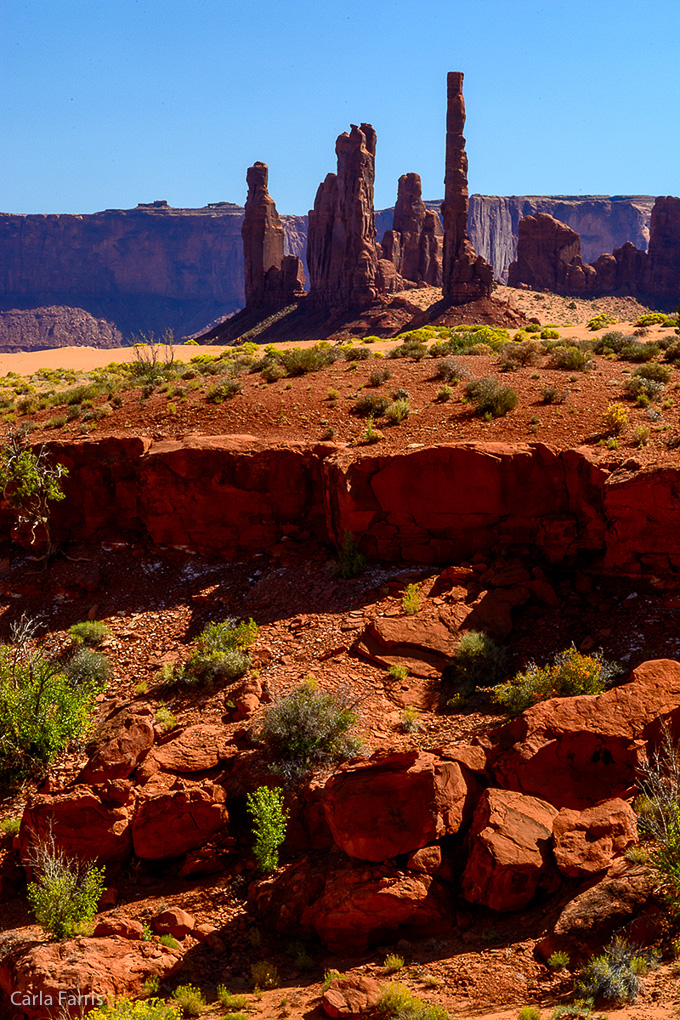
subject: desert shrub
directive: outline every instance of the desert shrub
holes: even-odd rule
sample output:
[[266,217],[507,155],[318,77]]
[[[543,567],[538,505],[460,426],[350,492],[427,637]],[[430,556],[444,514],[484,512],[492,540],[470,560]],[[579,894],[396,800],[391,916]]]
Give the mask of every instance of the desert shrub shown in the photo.
[[465,394],[473,405],[477,413],[495,418],[506,415],[517,406],[518,398],[516,391],[499,383],[496,379],[489,377],[484,377],[468,384],[465,389]]
[[178,986],[172,993],[172,998],[176,1001],[180,1008],[183,1017],[198,1017],[207,1003],[200,989],[190,984]]
[[654,952],[629,945],[623,938],[615,938],[601,954],[594,957],[581,969],[577,983],[577,991],[595,1001],[632,1002],[636,1000],[640,987],[639,975],[659,963]]
[[85,862],[67,857],[63,851],[57,847],[53,837],[35,844],[29,854],[29,861],[34,877],[27,887],[27,899],[38,923],[48,935],[55,939],[60,940],[89,932],[90,924],[95,915],[104,887],[104,869],[95,867],[94,862]]
[[214,403],[221,403],[233,397],[242,391],[243,386],[240,380],[236,378],[230,378],[222,382],[208,388],[206,395],[206,401]]
[[266,989],[270,989],[278,987],[280,983],[280,979],[278,971],[275,965],[270,962],[262,959],[251,966],[251,982],[254,988]]
[[639,377],[660,383],[665,384],[669,382],[671,377],[672,371],[666,366],[656,363],[649,363],[641,366],[634,371],[633,377]]
[[127,998],[117,998],[94,1009],[87,1014],[89,1020],[182,1020],[182,1014],[178,1005],[170,1005],[156,998],[152,998],[134,1002]]
[[238,1011],[244,1010],[248,1008],[249,1001],[247,996],[242,994],[231,994],[225,985],[217,985],[216,991],[218,1000],[221,1006],[226,1009],[231,1013]]
[[392,982],[383,989],[377,1006],[376,1013],[379,1020],[448,1020],[449,1013],[442,1007],[428,1004],[417,997],[404,985],[397,982]]
[[606,435],[620,435],[628,428],[628,413],[626,409],[622,404],[616,403],[612,403],[607,408],[602,418],[602,423],[603,429]]
[[261,870],[265,873],[275,871],[278,866],[278,851],[285,838],[287,825],[288,813],[283,807],[284,797],[282,790],[263,786],[247,796],[247,809],[253,819],[254,855]]
[[350,732],[358,719],[355,708],[346,695],[321,691],[313,679],[309,678],[288,695],[278,699],[264,709],[257,734],[273,763],[273,769],[289,780],[296,780],[313,770],[318,765],[354,757],[358,751],[359,741]]
[[531,661],[525,671],[517,673],[513,679],[494,688],[491,699],[510,715],[516,715],[537,702],[559,697],[602,693],[608,680],[621,672],[618,664],[604,661],[600,654],[585,655],[572,646],[556,655],[551,665],[538,666]]
[[106,655],[81,646],[65,665],[65,671],[73,687],[85,690],[95,688],[101,691],[110,678],[111,672],[111,663]]
[[335,361],[339,354],[331,348],[315,345],[314,347],[304,348],[294,348],[278,352],[278,357],[291,377],[318,371]]
[[624,385],[624,391],[626,395],[637,400],[644,406],[659,398],[665,389],[665,384],[650,378],[634,375],[627,379]]
[[560,334],[558,330],[554,328],[550,327],[544,327],[540,332],[540,340],[556,340],[560,339]]
[[361,417],[382,417],[390,405],[389,399],[382,395],[364,393],[358,397],[352,409],[353,413]]
[[638,363],[652,361],[660,352],[660,348],[656,345],[648,343],[640,343],[629,339],[628,343],[621,347],[618,357],[622,360]]
[[499,365],[502,370],[513,371],[520,367],[530,366],[539,364],[543,353],[541,345],[535,340],[527,340],[517,342],[511,342],[502,346],[499,351]]
[[176,950],[180,948],[179,943],[171,934],[166,934],[161,936],[159,940],[160,944],[166,947],[171,949]]
[[656,312],[641,314],[635,322],[635,326],[644,327],[654,325],[666,325],[666,320],[670,317],[662,313]]
[[607,325],[614,324],[617,322],[616,318],[606,313],[602,313],[591,318],[586,324],[587,330],[596,331],[603,328]]
[[570,371],[586,371],[590,363],[590,359],[587,353],[575,346],[566,346],[558,345],[551,350],[550,355],[550,364],[553,368]]
[[507,666],[507,657],[504,649],[485,633],[478,631],[468,631],[462,635],[459,646],[441,676],[444,683],[453,687],[465,697],[471,695],[480,685],[489,686],[498,681],[505,673]]
[[420,609],[420,605],[419,590],[417,584],[408,584],[402,598],[402,607],[407,615],[415,615]]
[[74,643],[78,645],[84,644],[93,647],[98,645],[106,638],[110,636],[111,632],[109,628],[101,621],[84,621],[73,625],[69,629],[69,635]]
[[365,347],[353,348],[348,347],[343,349],[343,355],[346,360],[351,362],[354,361],[359,361],[368,360],[370,356],[370,352]]
[[610,331],[595,340],[594,353],[602,355],[607,354],[619,354],[622,349],[629,343],[629,338],[622,331]]
[[339,391],[333,388],[329,388],[327,392],[327,399],[331,401],[335,401],[339,400],[341,395]]
[[40,776],[74,740],[80,739],[88,733],[91,725],[91,714],[98,694],[103,690],[104,682],[100,677],[91,675],[75,679],[58,663],[51,662],[39,653],[23,648],[0,647],[0,779],[6,782],[19,782],[33,775]]
[[517,1020],[541,1020],[541,1015],[540,1010],[535,1007],[527,1006],[521,1008],[517,1016]]
[[392,664],[389,668],[388,672],[390,677],[395,680],[404,680],[408,676],[409,672],[408,667],[397,664]]
[[639,426],[635,428],[633,435],[633,439],[636,445],[640,448],[644,447],[648,444],[650,433],[649,427]]
[[391,373],[389,369],[381,369],[372,371],[369,376],[369,385],[373,387],[378,387],[385,383],[391,376]]
[[541,393],[544,403],[549,404],[560,404],[565,403],[569,396],[569,389],[560,390],[558,387],[551,386],[541,389]]
[[264,364],[261,370],[262,378],[269,383],[274,383],[287,375],[286,369],[283,365],[276,361],[269,361],[268,363]]
[[441,403],[446,402],[452,398],[454,391],[452,387],[448,385],[443,385],[438,391],[435,398],[436,401]]
[[177,726],[177,719],[167,706],[161,703],[156,711],[155,722],[161,729],[165,733],[169,732]]
[[6,836],[14,837],[19,833],[21,825],[21,817],[12,817],[0,821],[0,833]]
[[353,535],[349,532],[345,532],[343,538],[343,543],[339,555],[337,565],[337,572],[343,579],[347,580],[359,576],[365,568],[366,564],[365,558],[359,550],[359,544]]
[[35,543],[39,529],[43,528],[49,547],[51,548],[50,513],[50,503],[63,500],[65,495],[61,487],[61,478],[68,475],[68,469],[60,463],[53,464],[45,447],[41,446],[37,452],[27,444],[28,428],[19,428],[10,431],[0,449],[0,496],[7,504],[13,513],[18,525],[28,530],[31,544]]
[[385,974],[392,974],[404,967],[404,958],[395,954],[388,954],[384,960],[383,969]]
[[408,706],[402,711],[401,724],[401,728],[404,733],[412,733],[421,731],[423,727],[419,720],[419,711],[413,706]]
[[398,424],[405,420],[410,415],[410,404],[408,399],[400,398],[394,400],[385,411],[385,417],[389,424]]
[[406,339],[401,345],[392,349],[387,356],[394,359],[403,358],[410,358],[419,361],[427,355],[428,349],[426,345],[421,339]]
[[187,684],[199,681],[208,683],[237,678],[244,675],[251,666],[252,661],[247,649],[256,641],[259,629],[252,619],[238,622],[235,618],[229,618],[220,623],[211,623],[206,626],[197,639],[197,648],[185,665],[182,678]]
[[570,962],[570,955],[565,951],[554,951],[546,962],[551,970],[559,970],[567,968]]
[[634,804],[638,817],[639,830],[653,841],[654,848],[648,855],[648,862],[658,874],[664,894],[674,915],[680,914],[680,745],[675,742],[668,726],[663,725],[660,742],[638,769],[638,784],[639,795]]
[[456,383],[467,374],[467,370],[462,367],[454,360],[450,358],[446,358],[439,362],[436,369],[435,377],[449,383]]

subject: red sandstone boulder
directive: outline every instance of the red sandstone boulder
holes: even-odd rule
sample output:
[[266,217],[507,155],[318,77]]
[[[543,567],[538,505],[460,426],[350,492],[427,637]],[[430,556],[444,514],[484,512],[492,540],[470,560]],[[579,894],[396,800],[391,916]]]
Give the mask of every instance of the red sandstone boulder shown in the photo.
[[60,942],[34,944],[27,951],[3,960],[0,966],[0,986],[6,995],[15,995],[16,1010],[12,1015],[13,1020],[42,1020],[46,1016],[83,1016],[82,1009],[100,1004],[102,998],[117,996],[139,997],[144,993],[144,981],[157,975],[160,980],[168,979],[180,965],[180,953],[154,942],[135,942],[114,935],[104,938],[79,938]]
[[230,756],[230,752],[235,753],[236,749],[223,726],[211,724],[197,724],[181,731],[171,740],[154,750],[144,762],[138,774],[143,779],[159,770],[189,773],[211,769]]
[[130,776],[140,762],[148,753],[154,743],[154,728],[150,717],[130,713],[115,721],[115,734],[99,743],[99,747],[81,773],[79,780],[84,784],[97,784],[107,780],[124,779]]
[[248,719],[257,711],[260,706],[263,692],[262,685],[258,679],[254,677],[247,678],[237,691],[234,697],[234,702],[236,710],[236,718],[240,720]]
[[447,887],[433,876],[405,872],[388,865],[378,866],[364,865],[344,859],[326,857],[323,863],[315,866],[304,863],[283,871],[276,879],[262,883],[255,893],[256,906],[273,924],[277,930],[299,936],[316,934],[332,952],[360,951],[370,944],[393,938],[398,932],[407,935],[439,934],[449,929],[454,917]]
[[420,872],[428,874],[434,874],[440,869],[442,862],[441,848],[435,845],[422,848],[409,855],[407,863],[407,868],[412,871]]
[[168,934],[176,938],[182,938],[191,932],[195,926],[195,920],[192,915],[178,907],[173,907],[162,912],[153,922],[154,931],[159,935]]
[[415,751],[374,756],[370,759],[341,768],[326,784],[324,799],[324,811],[336,844],[352,857],[373,861],[381,861],[425,846],[443,835],[458,831],[470,806],[471,781],[457,762],[436,760],[435,756]]
[[[22,861],[27,865],[31,847],[39,840],[44,841],[53,837],[57,846],[68,856],[107,863],[126,860],[132,851],[130,820],[134,803],[121,803],[108,797],[105,787],[96,791],[84,786],[77,786],[68,790],[51,794],[38,794],[28,805],[24,813],[19,837]],[[129,788],[130,801],[135,802]]]
[[680,663],[672,660],[654,660],[642,664],[633,672],[629,683],[596,696],[581,696],[554,699],[533,706],[506,727],[503,740],[507,749],[500,753],[493,765],[497,780],[504,787],[545,798],[557,807],[583,808],[613,797],[624,797],[633,792],[637,767],[649,739],[657,735],[662,722],[666,721],[676,733],[680,731]]
[[[370,622],[355,647],[357,652],[365,658],[387,669],[394,664],[406,665],[410,673],[422,677],[439,676],[454,653],[459,642],[458,631],[453,632],[437,618],[420,615],[416,617],[380,617]],[[461,616],[461,622],[468,615],[466,610]]]
[[539,799],[504,790],[491,789],[484,792],[476,809],[469,835],[469,855],[462,879],[462,888],[466,900],[500,911],[519,910],[528,905],[540,888],[555,887],[554,877],[550,869],[550,844],[554,819],[557,813],[551,805]]
[[142,923],[133,919],[120,915],[111,915],[104,917],[96,923],[93,933],[93,937],[117,936],[123,938],[135,940],[142,940],[144,936],[144,929]]
[[322,1007],[327,1015],[334,1018],[345,1018],[351,1020],[373,1011],[378,1002],[381,992],[381,988],[377,981],[369,977],[360,976],[351,978],[336,978],[332,980],[329,987],[324,993],[322,999]]
[[227,824],[228,816],[224,803],[225,793],[222,787],[212,784],[184,789],[170,790],[141,800],[132,823],[132,837],[135,854],[140,858],[153,860],[179,856],[206,843]]
[[581,812],[563,808],[555,818],[553,830],[555,860],[559,869],[569,877],[582,877],[608,870],[614,857],[623,853],[628,847],[637,842],[637,821],[635,813],[630,805],[621,799],[615,799],[598,804]]

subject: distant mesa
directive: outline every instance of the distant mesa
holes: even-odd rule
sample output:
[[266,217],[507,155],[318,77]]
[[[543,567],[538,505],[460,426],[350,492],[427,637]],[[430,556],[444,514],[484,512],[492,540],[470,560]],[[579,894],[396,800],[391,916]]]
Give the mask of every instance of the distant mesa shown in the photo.
[[102,318],[96,318],[81,308],[53,306],[26,310],[14,309],[0,312],[0,353],[12,353],[27,350],[44,350],[69,346],[88,346],[102,348],[114,348],[122,346],[124,342],[123,336],[114,323]]

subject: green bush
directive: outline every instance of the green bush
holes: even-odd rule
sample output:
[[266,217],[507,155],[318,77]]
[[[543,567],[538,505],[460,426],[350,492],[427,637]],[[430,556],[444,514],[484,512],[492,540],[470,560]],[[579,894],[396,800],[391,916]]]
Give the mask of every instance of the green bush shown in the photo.
[[477,631],[468,631],[462,635],[459,646],[442,674],[442,679],[445,684],[453,688],[464,697],[468,697],[480,686],[489,686],[498,681],[504,674],[507,668],[507,657],[504,649],[485,633]]
[[648,343],[641,343],[630,340],[619,350],[619,359],[634,362],[647,362],[652,360],[658,356],[660,352],[660,348],[656,345]]
[[467,374],[467,370],[463,368],[454,360],[450,358],[446,358],[438,363],[436,371],[436,378],[441,379],[445,382],[450,383],[456,383]]
[[247,1009],[249,1001],[247,996],[242,994],[231,994],[225,985],[217,985],[216,989],[218,1000],[221,1006],[226,1009],[231,1013],[238,1011]]
[[152,998],[134,1002],[127,998],[117,998],[87,1013],[88,1020],[182,1020],[182,1012],[178,1005],[170,1005],[156,998]]
[[628,413],[626,409],[622,404],[616,402],[609,405],[603,415],[602,420],[603,429],[606,435],[620,435],[628,428]]
[[75,644],[84,644],[88,646],[97,646],[106,638],[110,636],[111,632],[109,628],[101,621],[83,621],[83,622],[75,624],[69,628],[69,635]]
[[273,770],[294,781],[313,770],[315,766],[353,757],[358,753],[359,741],[350,734],[358,718],[348,697],[319,690],[315,681],[310,678],[297,687],[291,694],[280,698],[265,708],[257,735],[271,758]]
[[587,694],[592,695],[602,693],[608,680],[622,671],[617,664],[603,661],[600,655],[584,655],[573,646],[556,655],[552,664],[539,667],[532,661],[525,671],[519,673],[509,682],[496,686],[492,693],[492,699],[509,714],[516,715],[537,702],[557,697],[567,697]]
[[404,610],[407,615],[415,615],[420,609],[420,605],[419,590],[417,584],[408,584],[402,598],[402,605]]
[[21,823],[21,817],[16,817],[6,818],[0,821],[0,831],[3,835],[13,837],[19,834]]
[[40,654],[18,648],[0,647],[0,782],[17,783],[33,776],[40,776],[74,740],[83,738],[89,731],[96,697],[104,687],[103,680],[88,678],[76,683],[60,664],[49,661]]
[[586,352],[574,346],[562,346],[560,345],[553,348],[550,354],[550,366],[557,369],[572,371],[586,371],[590,363],[590,358]]
[[670,317],[662,313],[656,312],[646,313],[638,317],[634,326],[643,327],[660,324],[661,325],[674,325],[674,322],[667,323],[667,321]]
[[[664,383],[647,377],[641,377],[636,374],[626,380],[624,387],[624,391],[627,396],[638,400],[638,402],[647,406],[649,402],[658,399],[664,391],[665,387]],[[643,402],[639,399],[644,398]]]
[[608,314],[602,313],[591,318],[586,324],[587,330],[596,331],[603,328],[607,325],[614,324],[617,322],[616,318]]
[[52,546],[50,523],[50,503],[63,500],[65,495],[61,487],[61,478],[68,475],[68,469],[60,463],[52,464],[47,451],[42,445],[36,452],[27,443],[28,428],[21,428],[10,431],[4,443],[0,448],[0,495],[14,514],[17,525],[28,529],[30,544],[36,544],[39,531],[43,530],[49,550]]
[[492,377],[484,377],[466,385],[465,394],[473,405],[477,413],[495,418],[506,415],[518,405],[518,396],[515,390],[504,386]]
[[390,402],[387,397],[377,394],[362,394],[356,401],[352,409],[353,413],[361,417],[382,417],[390,405]]
[[260,960],[251,966],[251,981],[254,988],[266,989],[270,989],[278,987],[280,983],[280,978],[278,970],[275,965],[268,961],[264,960]]
[[164,946],[173,950],[177,950],[180,948],[179,943],[171,934],[163,934],[159,940],[160,944]]
[[291,377],[318,371],[335,361],[339,354],[334,349],[318,345],[308,348],[294,348],[277,352],[277,355]]
[[285,838],[287,825],[288,813],[283,807],[284,799],[283,791],[263,786],[247,796],[247,808],[253,820],[254,854],[260,868],[265,873],[275,871],[278,866],[278,851]]
[[198,681],[210,683],[228,679],[235,679],[244,675],[251,666],[252,660],[247,650],[258,637],[258,628],[252,619],[239,622],[231,617],[221,623],[212,623],[206,626],[197,639],[197,649],[186,663],[181,678],[186,684]]
[[602,954],[592,958],[580,972],[576,986],[579,993],[595,1001],[632,1002],[636,1000],[640,987],[639,975],[645,973],[651,967],[658,965],[658,960],[655,952],[631,946],[624,939],[615,938]]
[[110,679],[111,667],[108,657],[102,653],[97,652],[88,648],[80,647],[65,665],[65,672],[74,688],[86,689],[95,687],[100,691]]
[[200,989],[190,984],[185,984],[177,987],[172,994],[172,998],[178,1003],[183,1017],[198,1017],[206,1005],[206,1001]]
[[503,371],[513,371],[520,367],[533,366],[540,363],[543,352],[540,342],[533,340],[524,340],[519,342],[513,341],[503,345],[499,351],[499,365]]
[[345,580],[351,579],[360,575],[365,568],[366,564],[365,558],[359,550],[359,544],[351,533],[345,532],[343,539],[343,544],[339,554],[337,569],[338,574]]
[[223,382],[209,387],[206,393],[206,401],[216,403],[221,403],[242,392],[243,386],[240,380],[235,378],[230,378]]
[[37,844],[29,854],[29,861],[35,880],[27,885],[27,899],[38,923],[48,935],[57,940],[70,938],[78,934],[88,934],[104,889],[104,869],[95,867],[92,862],[85,862],[69,858],[56,846],[54,838]]
[[372,371],[369,376],[369,385],[373,387],[378,387],[382,385],[391,377],[391,373],[389,369],[381,369]]
[[410,415],[410,404],[408,399],[401,398],[393,400],[386,409],[384,413],[387,421],[391,424],[398,424],[405,420]]
[[388,985],[383,989],[377,1006],[376,1013],[379,1020],[448,1020],[449,1014],[443,1007],[427,1004],[412,993],[405,985],[395,982]]
[[654,849],[648,853],[648,862],[656,871],[665,897],[674,916],[680,914],[680,745],[675,742],[668,726],[663,725],[659,743],[645,760],[639,765],[638,786],[640,794],[634,803],[640,831],[652,840]]

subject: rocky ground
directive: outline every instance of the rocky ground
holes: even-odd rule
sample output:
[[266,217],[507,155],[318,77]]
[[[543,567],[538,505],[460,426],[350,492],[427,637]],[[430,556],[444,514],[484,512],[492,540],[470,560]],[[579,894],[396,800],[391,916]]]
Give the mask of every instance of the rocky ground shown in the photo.
[[[213,1001],[218,983],[247,996],[250,1015],[264,1018],[321,1016],[322,980],[331,968],[347,976],[402,981],[425,1001],[445,1007],[451,1016],[509,1020],[526,1004],[539,1007],[543,1020],[572,997],[573,975],[551,972],[537,947],[562,930],[577,944],[573,962],[646,906],[648,929],[629,929],[631,938],[654,941],[664,953],[662,965],[643,979],[643,993],[635,1005],[603,1009],[612,1018],[659,1020],[673,1015],[680,999],[671,947],[676,931],[660,919],[641,867],[611,853],[605,908],[590,899],[584,872],[556,884],[540,862],[537,898],[520,911],[492,910],[481,893],[467,902],[459,893],[460,870],[466,854],[453,829],[439,842],[445,861],[434,868],[434,882],[454,887],[453,928],[439,925],[434,906],[422,934],[394,932],[394,914],[382,919],[393,929],[364,950],[360,944],[366,914],[349,915],[358,937],[339,947],[318,932],[340,925],[300,866],[356,880],[320,819],[316,794],[332,775],[320,774],[302,805],[293,806],[293,827],[282,857],[281,889],[257,882],[243,793],[269,774],[249,731],[267,705],[312,675],[324,691],[350,692],[357,704],[363,757],[390,763],[395,775],[411,760],[422,770],[458,767],[474,786],[499,785],[496,748],[507,745],[503,718],[483,691],[451,711],[442,711],[442,671],[466,625],[486,629],[505,645],[512,672],[574,644],[622,663],[624,684],[633,669],[650,660],[678,658],[680,585],[668,578],[603,578],[555,565],[538,573],[529,556],[482,556],[446,568],[371,564],[354,580],[338,577],[335,550],[316,547],[310,557],[286,546],[242,564],[139,543],[72,544],[47,565],[12,547],[0,565],[0,633],[23,612],[41,618],[40,643],[50,655],[66,654],[69,625],[85,619],[102,619],[112,630],[101,649],[111,658],[113,676],[97,707],[95,738],[55,766],[38,793],[30,784],[0,801],[0,819],[17,818],[28,807],[70,803],[59,791],[74,789],[111,738],[112,720],[130,718],[150,739],[124,780],[109,779],[123,818],[131,797],[160,799],[221,785],[227,791],[230,825],[173,857],[135,855],[112,864],[106,903],[94,939],[68,944],[61,955],[30,920],[19,861],[21,839],[6,835],[0,842],[0,986],[7,990],[22,972],[31,987],[85,979],[85,961],[115,986],[139,992],[145,975],[158,973],[163,993],[191,981],[213,1002],[201,1015],[211,1019],[226,1015]],[[569,373],[540,364],[500,374],[497,355],[455,356],[473,378],[492,374],[518,391],[519,405],[510,415],[487,422],[471,413],[458,384],[450,401],[438,402],[433,360],[381,359],[336,364],[311,374],[266,384],[258,375],[243,375],[243,392],[219,405],[205,402],[205,387],[177,393],[125,391],[106,417],[46,427],[56,408],[30,413],[37,438],[119,434],[180,437],[192,434],[246,433],[270,440],[319,439],[334,429],[334,441],[361,445],[367,424],[351,411],[377,365],[392,372],[380,390],[407,389],[412,411],[403,423],[382,429],[378,453],[466,439],[593,446],[607,463],[634,458],[637,465],[669,465],[680,429],[673,377],[654,418],[628,401],[630,426],[615,447],[602,446],[601,416],[635,365],[596,356],[589,372]],[[254,686],[244,692],[243,683],[180,689],[162,685],[159,671],[187,659],[204,624],[230,616],[255,618],[260,632],[253,648]],[[606,300],[566,309],[567,300],[518,291],[511,299],[568,338],[592,337],[583,323],[601,310],[626,321],[612,327],[632,335],[638,308]],[[404,892],[404,882],[430,882],[432,873],[395,852],[386,822],[377,867]],[[317,929],[275,931],[270,908],[287,899],[300,910],[307,895]],[[167,911],[181,947],[177,952],[139,939],[142,923],[156,929]],[[260,958],[277,964],[280,987],[253,995],[250,965]],[[630,725],[641,734],[643,705],[653,714],[657,687],[639,675],[643,699],[630,708]],[[161,807],[144,832],[149,843],[171,837]],[[539,392],[548,385],[570,389],[564,404],[544,404]],[[659,685],[670,705],[680,684],[669,666]],[[382,963],[390,952],[404,958],[403,967],[389,977]],[[418,591],[415,612],[405,611],[406,585]],[[621,885],[635,891],[633,907],[621,907]],[[370,352],[387,354],[396,342],[371,343]],[[565,904],[583,895],[573,917],[565,919]],[[169,730],[157,717],[164,706],[175,719]],[[653,325],[644,339],[652,341],[670,332]],[[405,665],[408,677],[395,680],[387,670]],[[407,708],[415,708],[417,728],[409,732]],[[641,428],[650,429],[644,445],[632,437]],[[611,719],[628,718],[622,700]],[[609,702],[601,702],[601,719],[610,718]],[[3,371],[21,369],[3,356]],[[86,360],[67,365],[87,372]],[[613,781],[607,795],[624,793]]]

